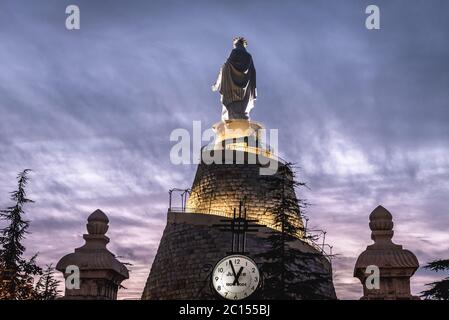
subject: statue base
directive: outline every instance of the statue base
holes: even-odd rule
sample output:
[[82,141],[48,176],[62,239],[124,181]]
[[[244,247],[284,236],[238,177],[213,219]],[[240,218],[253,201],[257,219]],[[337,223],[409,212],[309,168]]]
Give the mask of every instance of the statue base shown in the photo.
[[243,119],[233,119],[219,122],[213,125],[213,128],[216,134],[215,145],[217,146],[222,145],[223,141],[237,139],[242,139],[247,137],[251,137],[257,141],[261,141],[262,136],[260,130],[264,129],[263,125],[260,123],[247,120]]

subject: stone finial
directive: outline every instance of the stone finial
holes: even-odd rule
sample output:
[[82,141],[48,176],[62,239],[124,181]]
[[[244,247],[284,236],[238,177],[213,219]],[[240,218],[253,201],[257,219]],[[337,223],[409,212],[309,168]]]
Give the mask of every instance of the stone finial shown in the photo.
[[[391,213],[383,207],[379,205],[369,216],[370,221],[369,225],[372,232],[371,238],[375,243],[368,246],[366,250],[358,257],[354,270],[354,276],[360,280],[363,286],[363,290],[364,294],[362,299],[378,299],[385,300],[389,299],[393,300],[400,299],[419,299],[411,295],[410,290],[410,279],[419,266],[418,260],[414,254],[401,246],[393,243],[392,238],[394,234],[393,227],[394,226]],[[368,266],[374,266],[379,268],[380,274],[380,289],[371,289],[367,288],[366,281],[370,273],[366,273]]]
[[109,218],[100,210],[95,210],[88,218],[87,228],[88,234],[83,235],[85,243],[82,247],[76,248],[74,253],[69,254],[63,257],[57,264],[56,269],[63,272],[65,279],[71,274],[65,273],[68,266],[74,266],[78,268],[80,272],[80,289],[72,289],[66,288],[64,299],[93,300],[113,300],[117,298],[117,292],[121,282],[129,277],[128,271],[124,264],[117,260],[114,254],[109,251],[106,246],[109,242],[109,238],[105,235],[108,230]]
[[90,235],[96,234],[97,235],[105,235],[108,230],[108,226],[109,220],[107,216],[100,210],[98,209],[92,213],[88,218],[87,230]]
[[372,232],[371,238],[375,243],[375,245],[392,244],[391,240],[394,234],[393,229],[394,224],[392,220],[392,214],[382,206],[379,205],[369,216],[369,226]]

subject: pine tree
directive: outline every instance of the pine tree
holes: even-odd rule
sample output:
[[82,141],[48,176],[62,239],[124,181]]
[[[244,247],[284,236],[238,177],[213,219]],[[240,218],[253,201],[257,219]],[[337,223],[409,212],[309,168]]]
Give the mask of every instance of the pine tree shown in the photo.
[[60,290],[58,289],[60,281],[54,278],[55,268],[51,265],[46,265],[46,269],[44,270],[42,275],[39,279],[36,285],[35,289],[37,293],[36,299],[41,300],[54,300],[60,295]]
[[303,200],[298,200],[294,190],[306,184],[295,181],[295,173],[292,168],[292,164],[288,163],[279,168],[278,174],[269,180],[273,181],[271,188],[278,196],[278,202],[273,211],[275,215],[275,226],[277,230],[272,232],[268,238],[270,249],[256,256],[262,259],[261,270],[263,277],[263,288],[260,292],[260,298],[267,299],[329,299],[320,293],[319,287],[330,280],[329,274],[317,271],[313,271],[311,266],[315,264],[317,260],[322,259],[321,254],[312,251],[308,252],[298,249],[291,245],[293,241],[297,243],[299,238],[304,237],[304,229],[296,223],[301,216],[300,210],[305,208],[307,204]]
[[[426,285],[432,287],[428,290],[423,291],[421,296],[426,299],[445,300],[449,300],[449,276],[439,281],[433,282]],[[424,268],[437,272],[442,271],[449,271],[449,260],[438,260],[428,263]]]
[[37,266],[35,261],[37,254],[32,257],[31,259],[27,260],[22,257],[25,251],[25,247],[22,243],[28,231],[29,221],[24,220],[24,205],[34,202],[27,198],[25,188],[29,179],[28,177],[29,169],[22,171],[17,177],[18,181],[18,186],[17,190],[11,193],[11,199],[14,203],[14,205],[4,210],[0,210],[0,219],[6,222],[6,226],[0,230],[0,299],[8,299],[15,300],[30,299],[34,298],[36,293],[33,286],[34,279],[33,276],[41,274],[41,268]]

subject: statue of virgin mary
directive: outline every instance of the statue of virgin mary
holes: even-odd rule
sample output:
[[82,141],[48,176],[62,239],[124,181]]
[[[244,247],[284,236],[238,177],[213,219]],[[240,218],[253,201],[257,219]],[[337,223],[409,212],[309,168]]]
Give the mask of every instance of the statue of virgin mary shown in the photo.
[[228,59],[221,68],[216,82],[212,87],[212,91],[217,91],[221,94],[222,112],[222,121],[236,119],[244,119],[249,120],[249,115],[250,111],[254,106],[254,100],[256,100],[257,91],[256,88],[256,72],[251,55],[246,51],[247,41],[242,37],[237,37],[233,39],[233,48]]

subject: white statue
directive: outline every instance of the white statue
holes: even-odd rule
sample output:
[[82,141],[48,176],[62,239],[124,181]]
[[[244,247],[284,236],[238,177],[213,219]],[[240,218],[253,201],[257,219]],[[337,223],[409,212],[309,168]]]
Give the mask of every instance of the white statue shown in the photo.
[[251,55],[246,51],[247,41],[242,37],[238,37],[233,40],[234,49],[231,52],[230,56],[221,68],[216,82],[212,87],[212,91],[217,91],[221,94],[222,110],[222,120],[241,119],[249,120],[249,115],[250,111],[254,106],[254,101],[257,95],[256,88],[256,72]]

